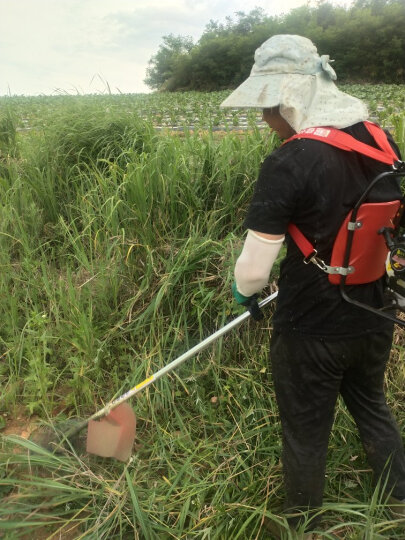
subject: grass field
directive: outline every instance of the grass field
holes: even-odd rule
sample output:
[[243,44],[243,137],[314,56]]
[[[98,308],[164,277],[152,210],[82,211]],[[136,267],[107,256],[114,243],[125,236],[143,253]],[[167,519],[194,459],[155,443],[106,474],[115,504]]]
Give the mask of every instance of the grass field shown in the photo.
[[[263,517],[278,520],[283,498],[280,459],[280,431],[268,357],[272,307],[267,308],[264,323],[247,322],[132,400],[138,421],[135,451],[127,464],[70,451],[57,456],[39,448],[26,437],[40,421],[54,424],[75,416],[84,418],[176,357],[242,312],[231,300],[232,269],[243,242],[242,222],[261,161],[280,141],[262,126],[256,113],[218,112],[223,93],[137,96],[101,96],[9,97],[0,99],[0,355],[0,497],[0,538],[129,539],[266,539]],[[356,539],[405,538],[401,524],[390,520],[381,491],[374,488],[352,419],[339,402],[330,443],[325,497],[324,538]],[[374,117],[392,129],[405,155],[405,88],[383,85],[345,88],[367,101]],[[404,389],[405,381],[403,332],[397,332],[387,375],[388,399],[402,429],[405,423]]]

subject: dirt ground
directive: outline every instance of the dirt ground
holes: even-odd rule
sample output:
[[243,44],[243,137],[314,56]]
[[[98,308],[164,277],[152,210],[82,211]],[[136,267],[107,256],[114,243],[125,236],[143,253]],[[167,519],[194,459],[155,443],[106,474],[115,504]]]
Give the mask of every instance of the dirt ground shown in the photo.
[[7,413],[0,415],[3,419],[5,423],[5,427],[0,431],[0,434],[4,436],[15,435],[19,436],[25,439],[28,439],[33,431],[39,426],[40,420],[38,416],[34,415],[30,417],[27,417],[25,408],[21,407],[22,408],[18,410],[16,415],[11,416],[11,414]]

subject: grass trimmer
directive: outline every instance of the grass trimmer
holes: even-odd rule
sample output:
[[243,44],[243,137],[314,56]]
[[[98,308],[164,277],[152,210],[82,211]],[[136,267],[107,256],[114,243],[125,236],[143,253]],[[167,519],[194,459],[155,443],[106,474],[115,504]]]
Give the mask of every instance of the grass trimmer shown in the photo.
[[[77,422],[65,430],[58,428],[59,442],[54,441],[53,445],[60,446],[63,442],[70,441],[74,446],[73,441],[82,430],[88,426],[86,442],[86,448],[87,452],[103,457],[112,457],[125,462],[131,454],[136,432],[136,418],[132,408],[125,402],[130,398],[149,386],[166,374],[170,372],[195,355],[250,317],[250,312],[246,311],[174,360],[120,396],[110,402],[104,407],[85,420]],[[260,302],[259,307],[263,307],[275,299],[278,293],[275,292]],[[36,440],[40,444],[44,444],[44,441]],[[48,439],[47,446],[51,446]]]

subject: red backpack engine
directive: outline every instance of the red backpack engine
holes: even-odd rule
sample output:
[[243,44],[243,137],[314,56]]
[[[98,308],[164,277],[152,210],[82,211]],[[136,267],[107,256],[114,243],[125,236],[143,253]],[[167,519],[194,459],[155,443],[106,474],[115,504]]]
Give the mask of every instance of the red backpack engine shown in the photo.
[[345,285],[358,285],[376,281],[386,273],[387,254],[390,255],[391,268],[396,277],[405,272],[405,244],[399,241],[399,225],[405,205],[405,199],[379,203],[366,202],[368,195],[378,181],[389,176],[405,176],[405,163],[400,161],[391,146],[384,131],[378,126],[370,122],[363,122],[379,148],[372,147],[337,129],[326,127],[304,129],[283,143],[296,139],[307,138],[317,140],[344,150],[357,152],[389,165],[393,168],[377,176],[369,185],[354,207],[349,213],[340,228],[334,243],[330,264],[326,263],[318,257],[317,251],[294,224],[288,225],[288,232],[303,254],[305,263],[313,263],[326,273],[331,284],[338,285],[345,300],[405,326],[405,322],[391,314],[351,299],[348,295]]

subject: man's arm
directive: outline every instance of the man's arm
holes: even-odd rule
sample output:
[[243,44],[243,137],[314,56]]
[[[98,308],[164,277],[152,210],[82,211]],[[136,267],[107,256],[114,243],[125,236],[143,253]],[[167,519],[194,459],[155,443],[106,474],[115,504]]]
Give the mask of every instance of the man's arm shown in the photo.
[[275,235],[249,230],[241,253],[236,262],[234,274],[235,274],[236,288],[239,293],[245,297],[249,297],[258,292],[267,285],[271,269],[278,255],[284,240],[284,235]]

